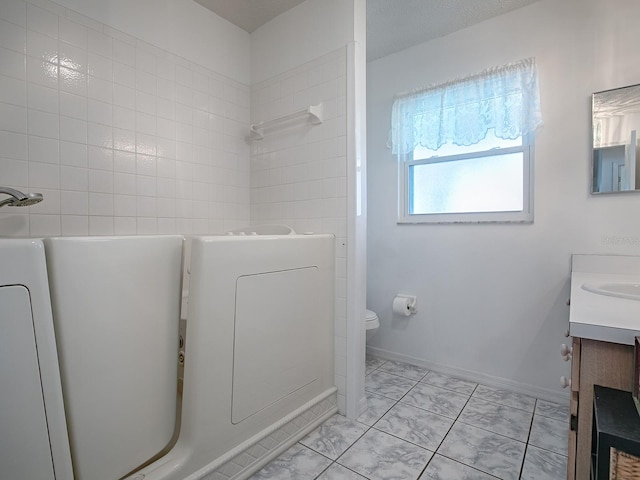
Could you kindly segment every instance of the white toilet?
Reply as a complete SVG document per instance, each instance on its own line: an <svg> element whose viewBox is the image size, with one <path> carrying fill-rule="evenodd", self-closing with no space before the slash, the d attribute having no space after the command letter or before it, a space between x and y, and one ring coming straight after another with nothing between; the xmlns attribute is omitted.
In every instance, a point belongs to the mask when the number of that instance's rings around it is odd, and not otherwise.
<svg viewBox="0 0 640 480"><path fill-rule="evenodd" d="M365 319L365 324L367 340L371 338L379 328L379 319L376 313L366 308Z"/></svg>

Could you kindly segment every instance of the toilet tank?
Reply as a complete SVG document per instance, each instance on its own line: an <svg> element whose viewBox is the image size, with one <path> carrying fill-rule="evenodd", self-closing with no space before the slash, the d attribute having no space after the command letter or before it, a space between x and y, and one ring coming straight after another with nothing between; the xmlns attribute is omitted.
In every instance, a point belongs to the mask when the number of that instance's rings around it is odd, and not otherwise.
<svg viewBox="0 0 640 480"><path fill-rule="evenodd" d="M178 330L180 314L183 237L178 236L141 236L137 237L73 237L45 239L45 246L54 320L75 480L111 480L123 477L160 452L169 444L174 433L176 413Z"/></svg>

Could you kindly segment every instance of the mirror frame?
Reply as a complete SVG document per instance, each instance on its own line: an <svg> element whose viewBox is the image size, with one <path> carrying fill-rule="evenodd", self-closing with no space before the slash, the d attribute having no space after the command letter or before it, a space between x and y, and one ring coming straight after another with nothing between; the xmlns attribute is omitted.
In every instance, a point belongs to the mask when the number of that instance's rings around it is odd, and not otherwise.
<svg viewBox="0 0 640 480"><path fill-rule="evenodd" d="M634 88L638 90L637 103L639 108L638 112L640 115L640 83L594 92L591 96L591 139L590 146L591 152L589 184L589 191L591 195L603 195L636 193L640 191L640 184L635 189L606 191L596 191L596 158L597 150L604 148L613 148L627 146L623 144L600 147L595 147L595 132L596 128L595 103L597 95ZM638 165L640 158L638 154L638 144L636 139L636 159L635 163L638 169L640 169L640 165ZM638 125L638 135L640 138L640 122Z"/></svg>

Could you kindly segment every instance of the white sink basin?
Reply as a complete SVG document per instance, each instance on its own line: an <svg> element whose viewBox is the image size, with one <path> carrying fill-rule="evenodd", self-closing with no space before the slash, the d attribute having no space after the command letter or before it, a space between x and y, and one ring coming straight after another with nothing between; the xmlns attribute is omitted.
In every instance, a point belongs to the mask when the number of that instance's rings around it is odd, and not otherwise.
<svg viewBox="0 0 640 480"><path fill-rule="evenodd" d="M640 301L640 283L605 283L601 284L585 283L581 286L583 290L596 294L633 300Z"/></svg>
<svg viewBox="0 0 640 480"><path fill-rule="evenodd" d="M572 255L570 323L570 335L578 337L624 344L633 345L636 336L640 336L640 256L608 255Z"/></svg>

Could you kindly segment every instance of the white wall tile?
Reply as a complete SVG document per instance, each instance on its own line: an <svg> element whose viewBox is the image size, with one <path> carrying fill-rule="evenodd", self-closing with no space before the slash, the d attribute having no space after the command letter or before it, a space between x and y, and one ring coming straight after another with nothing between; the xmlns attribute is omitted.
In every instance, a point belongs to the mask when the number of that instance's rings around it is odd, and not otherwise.
<svg viewBox="0 0 640 480"><path fill-rule="evenodd" d="M113 173L114 185L114 193L117 194L132 195L136 195L136 176L134 175L122 173Z"/></svg>
<svg viewBox="0 0 640 480"><path fill-rule="evenodd" d="M88 39L87 28L83 25L77 23L62 17L59 20L59 40L76 46L86 51L88 47Z"/></svg>
<svg viewBox="0 0 640 480"><path fill-rule="evenodd" d="M88 121L108 126L113 126L113 107L111 103L107 103L90 98L88 100Z"/></svg>
<svg viewBox="0 0 640 480"><path fill-rule="evenodd" d="M87 122L87 144L107 148L113 148L113 134L112 127L91 122Z"/></svg>
<svg viewBox="0 0 640 480"><path fill-rule="evenodd" d="M87 167L87 144L75 143L61 140L59 143L60 161L61 165L66 165L78 167Z"/></svg>
<svg viewBox="0 0 640 480"><path fill-rule="evenodd" d="M157 234L157 218L153 217L138 217L137 222L137 233L143 235L153 234Z"/></svg>
<svg viewBox="0 0 640 480"><path fill-rule="evenodd" d="M64 190L82 191L87 192L88 190L88 170L85 168L61 165L60 168L60 188Z"/></svg>
<svg viewBox="0 0 640 480"><path fill-rule="evenodd" d="M61 91L59 93L59 106L61 115L74 118L81 120L87 120L87 110L88 110L86 97Z"/></svg>
<svg viewBox="0 0 640 480"><path fill-rule="evenodd" d="M59 118L60 140L83 144L87 144L87 121L69 117L61 116Z"/></svg>
<svg viewBox="0 0 640 480"><path fill-rule="evenodd" d="M19 160L7 158L0 158L0 178L2 178L3 183L11 185L28 185L28 162L25 160Z"/></svg>
<svg viewBox="0 0 640 480"><path fill-rule="evenodd" d="M27 133L27 111L25 107L10 104L0 103L0 130L5 130L20 133Z"/></svg>
<svg viewBox="0 0 640 480"><path fill-rule="evenodd" d="M30 188L39 188L60 189L60 166L51 164L34 162L29 162L29 172L28 179Z"/></svg>
<svg viewBox="0 0 640 480"><path fill-rule="evenodd" d="M108 103L113 103L113 86L112 82L90 75L88 76L87 87L88 97Z"/></svg>
<svg viewBox="0 0 640 480"><path fill-rule="evenodd" d="M5 75L19 79L24 80L26 76L25 59L25 55L21 53L10 50L0 47L0 74Z"/></svg>
<svg viewBox="0 0 640 480"><path fill-rule="evenodd" d="M105 34L92 29L88 29L88 51L108 58L112 58L112 38Z"/></svg>
<svg viewBox="0 0 640 480"><path fill-rule="evenodd" d="M32 135L28 137L28 148L30 161L45 163L51 163L56 164L60 163L59 150L59 142L58 140L34 136Z"/></svg>
<svg viewBox="0 0 640 480"><path fill-rule="evenodd" d="M0 3L0 18L10 22L14 23L23 27L26 27L26 3L22 1L18 0L12 1L6 1Z"/></svg>
<svg viewBox="0 0 640 480"><path fill-rule="evenodd" d="M0 46L4 48L25 54L26 50L26 39L27 31L22 27L13 23L0 19Z"/></svg>
<svg viewBox="0 0 640 480"><path fill-rule="evenodd" d="M27 28L57 39L58 37L58 16L48 11L31 4L27 4Z"/></svg>
<svg viewBox="0 0 640 480"><path fill-rule="evenodd" d="M114 235L114 218L111 216L103 216L89 215L89 235Z"/></svg>
<svg viewBox="0 0 640 480"><path fill-rule="evenodd" d="M136 235L137 231L136 217L123 217L116 216L114 219L114 235Z"/></svg>
<svg viewBox="0 0 640 480"><path fill-rule="evenodd" d="M113 62L111 59L89 51L88 56L88 74L109 82L113 81Z"/></svg>
<svg viewBox="0 0 640 480"><path fill-rule="evenodd" d="M135 152L136 148L136 135L134 129L127 130L115 127L117 128L113 128L113 148L116 150L121 150L131 152ZM115 121L114 124L119 125Z"/></svg>
<svg viewBox="0 0 640 480"><path fill-rule="evenodd" d="M126 195L114 194L114 214L116 218L121 217L137 217L137 197L134 195Z"/></svg>
<svg viewBox="0 0 640 480"><path fill-rule="evenodd" d="M30 109L41 110L49 113L58 114L59 112L59 98L57 89L42 86L31 83L27 85L28 105Z"/></svg>
<svg viewBox="0 0 640 480"><path fill-rule="evenodd" d="M129 88L135 88L136 78L136 71L132 66L114 61L112 65L113 75L113 79L114 83L120 85L125 86ZM116 101L116 91L114 85L114 101ZM130 107L133 107L133 105L126 105Z"/></svg>
<svg viewBox="0 0 640 480"><path fill-rule="evenodd" d="M84 73L76 70L61 66L59 69L59 86L60 90L69 93L86 97L87 93L87 75ZM37 66L41 70L39 82L49 87L49 83L44 83L47 76L53 78L55 71L50 65L40 65L30 66L29 61L27 67L31 73ZM30 76L29 81L34 81Z"/></svg>
<svg viewBox="0 0 640 480"><path fill-rule="evenodd" d="M135 131L135 119L136 117L135 110L128 108L115 105L112 109L113 117L113 126L122 129L131 131Z"/></svg>
<svg viewBox="0 0 640 480"><path fill-rule="evenodd" d="M114 153L114 171L124 173L135 174L136 170L136 157L135 153L132 153L123 151L119 151L115 150Z"/></svg>
<svg viewBox="0 0 640 480"><path fill-rule="evenodd" d="M3 102L21 106L27 106L27 87L25 83L16 78L5 76L7 75L0 75L0 102Z"/></svg>
<svg viewBox="0 0 640 480"><path fill-rule="evenodd" d="M88 216L84 215L61 215L61 234L64 236L85 236L89 234L89 229Z"/></svg>
<svg viewBox="0 0 640 480"><path fill-rule="evenodd" d="M88 172L89 186L89 192L106 193L114 193L114 180L113 173L111 172L99 170L91 170L91 168Z"/></svg>
<svg viewBox="0 0 640 480"><path fill-rule="evenodd" d="M33 57L38 60L53 63L59 63L58 52L58 40L47 35L42 34L29 29L26 34L26 52L28 56Z"/></svg>
<svg viewBox="0 0 640 480"><path fill-rule="evenodd" d="M88 216L88 193L85 191L75 191L61 190L60 195L60 207L63 220L67 215L78 216ZM87 224L88 226L88 219Z"/></svg>
<svg viewBox="0 0 640 480"><path fill-rule="evenodd" d="M157 194L157 183L155 177L151 177L147 176L137 175L136 178L136 192L138 196L151 197L155 197ZM144 216L150 216L149 214Z"/></svg>
<svg viewBox="0 0 640 480"><path fill-rule="evenodd" d="M51 215L29 214L29 229L30 235L37 237L39 236L54 235L61 235L61 215Z"/></svg>
<svg viewBox="0 0 640 480"><path fill-rule="evenodd" d="M107 216L112 217L114 214L114 197L112 194L91 192L89 194L89 215L102 216Z"/></svg>
<svg viewBox="0 0 640 480"><path fill-rule="evenodd" d="M3 146L0 171L5 182L15 187L41 189L46 201L21 215L3 215L2 229L10 224L9 235L29 233L76 235L126 233L190 233L196 228L203 233L222 231L225 225L246 225L249 221L249 149L244 140L248 122L249 88L100 23L52 3L28 4L19 0L0 3L0 142ZM233 119L223 135L224 117Z"/></svg>
<svg viewBox="0 0 640 480"><path fill-rule="evenodd" d="M113 61L117 62L133 67L135 66L135 47L120 40L114 39L112 45L113 57Z"/></svg>
<svg viewBox="0 0 640 480"><path fill-rule="evenodd" d="M45 112L33 110L29 110L28 115L28 132L30 135L34 135L57 139L59 138L59 116Z"/></svg>

